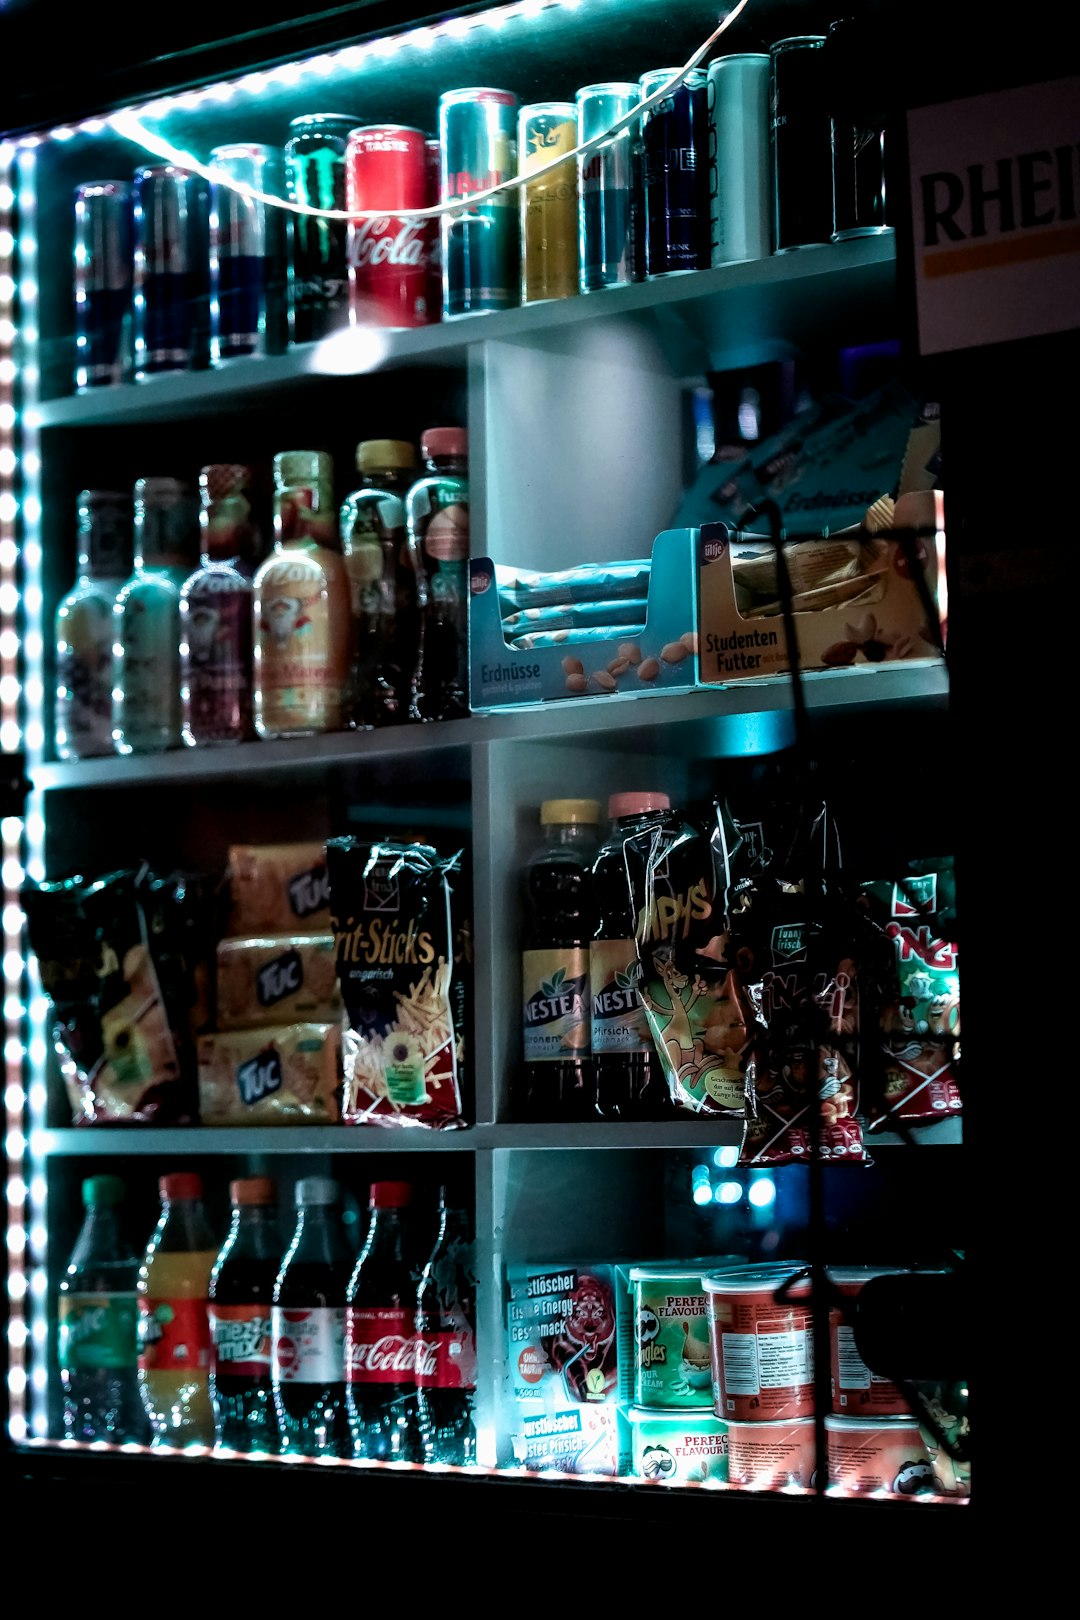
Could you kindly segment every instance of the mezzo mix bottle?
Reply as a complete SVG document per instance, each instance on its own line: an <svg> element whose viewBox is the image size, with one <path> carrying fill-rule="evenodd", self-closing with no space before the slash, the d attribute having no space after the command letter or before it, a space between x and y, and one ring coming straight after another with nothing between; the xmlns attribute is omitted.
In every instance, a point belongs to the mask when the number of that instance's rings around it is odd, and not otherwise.
<svg viewBox="0 0 1080 1620"><path fill-rule="evenodd" d="M210 1396L214 1412L216 1448L244 1452L277 1453L279 1437L271 1379L272 1300L282 1249L278 1225L276 1189L271 1178L260 1176L235 1180L230 1184L231 1227L210 1274L208 1303L211 1337Z"/></svg>

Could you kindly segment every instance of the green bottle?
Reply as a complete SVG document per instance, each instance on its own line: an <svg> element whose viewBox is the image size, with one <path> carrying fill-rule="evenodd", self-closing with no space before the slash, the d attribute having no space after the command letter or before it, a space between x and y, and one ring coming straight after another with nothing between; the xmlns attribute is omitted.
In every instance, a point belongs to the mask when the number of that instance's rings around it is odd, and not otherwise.
<svg viewBox="0 0 1080 1620"><path fill-rule="evenodd" d="M115 605L112 710L114 747L122 754L159 752L182 745L180 649L180 590L199 559L199 501L188 485L172 478L142 478L135 484L135 557L133 573L118 594Z"/></svg>

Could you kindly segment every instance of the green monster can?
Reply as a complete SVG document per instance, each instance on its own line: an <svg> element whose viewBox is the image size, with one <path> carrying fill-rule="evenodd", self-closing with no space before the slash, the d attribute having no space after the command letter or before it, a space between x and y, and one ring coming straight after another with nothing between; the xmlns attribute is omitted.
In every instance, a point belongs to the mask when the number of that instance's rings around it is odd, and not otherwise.
<svg viewBox="0 0 1080 1620"><path fill-rule="evenodd" d="M516 131L518 100L512 93L498 89L468 88L443 93L439 102L439 136L441 149L440 202L462 199L467 205L441 217L444 318L507 308L519 303L520 267L518 200L513 188L480 202L466 203L469 197L516 176Z"/></svg>

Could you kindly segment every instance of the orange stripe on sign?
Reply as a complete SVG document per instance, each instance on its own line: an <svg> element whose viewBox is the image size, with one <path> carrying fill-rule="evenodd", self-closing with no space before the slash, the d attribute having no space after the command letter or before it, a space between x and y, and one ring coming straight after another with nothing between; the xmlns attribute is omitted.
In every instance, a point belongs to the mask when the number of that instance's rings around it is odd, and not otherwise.
<svg viewBox="0 0 1080 1620"><path fill-rule="evenodd" d="M933 254L924 254L923 273L929 279L1056 256L1080 250L1080 225L1053 230L1032 232L975 243Z"/></svg>

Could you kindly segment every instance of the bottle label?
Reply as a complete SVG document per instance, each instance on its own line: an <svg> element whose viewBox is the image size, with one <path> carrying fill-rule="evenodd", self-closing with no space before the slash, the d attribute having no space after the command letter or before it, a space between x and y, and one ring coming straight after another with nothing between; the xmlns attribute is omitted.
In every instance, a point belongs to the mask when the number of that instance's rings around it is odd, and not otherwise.
<svg viewBox="0 0 1080 1620"><path fill-rule="evenodd" d="M229 1306L210 1304L208 1310L212 1343L211 1370L215 1373L232 1377L267 1378L271 1367L272 1320L266 1306L255 1304Z"/></svg>
<svg viewBox="0 0 1080 1620"><path fill-rule="evenodd" d="M210 1365L210 1327L205 1299L167 1299L141 1295L138 1300L139 1312L139 1366L142 1370L165 1371L208 1370Z"/></svg>
<svg viewBox="0 0 1080 1620"><path fill-rule="evenodd" d="M590 1048L589 954L583 946L523 951L524 1031L524 1054L526 1062L588 1056Z"/></svg>
<svg viewBox="0 0 1080 1620"><path fill-rule="evenodd" d="M134 1369L138 1359L138 1306L136 1294L64 1292L59 1296L58 1349L60 1366L68 1373L98 1370Z"/></svg>
<svg viewBox="0 0 1080 1620"><path fill-rule="evenodd" d="M250 722L252 653L251 648L252 594L250 588L223 574L208 573L185 595L181 611L182 645L182 680L187 728L197 741L245 735Z"/></svg>
<svg viewBox="0 0 1080 1620"><path fill-rule="evenodd" d="M417 1385L429 1388L474 1390L476 1386L476 1353L474 1336L467 1324L463 1323L417 1334L415 1338L415 1377Z"/></svg>
<svg viewBox="0 0 1080 1620"><path fill-rule="evenodd" d="M344 594L348 588L341 559L327 552L328 568L309 554L287 555L265 567L260 576L255 620L257 689L262 725L268 731L331 730L339 724L348 651L338 630L339 606L332 598L338 585Z"/></svg>
<svg viewBox="0 0 1080 1620"><path fill-rule="evenodd" d="M56 663L56 701L55 716L57 748L78 757L112 753L112 665L114 634L112 604L105 597L88 596L69 607L58 629Z"/></svg>
<svg viewBox="0 0 1080 1620"><path fill-rule="evenodd" d="M416 1355L413 1311L397 1307L351 1307L346 1312L346 1380L351 1383L376 1384L409 1384L415 1382Z"/></svg>
<svg viewBox="0 0 1080 1620"><path fill-rule="evenodd" d="M129 745L137 746L144 738L149 744L165 739L179 745L181 729L181 700L179 670L179 592L164 580L144 583L127 598L117 625L117 645L122 649L113 669L122 704L122 730Z"/></svg>
<svg viewBox="0 0 1080 1620"><path fill-rule="evenodd" d="M645 1012L637 988L640 976L636 944L632 939L595 941L590 945L589 962L592 997L592 1049L594 1054L621 1054L653 1050Z"/></svg>
<svg viewBox="0 0 1080 1620"><path fill-rule="evenodd" d="M272 1376L276 1382L287 1383L333 1384L342 1382L344 1364L345 1328L345 1310L333 1307L289 1308L274 1306L272 1310Z"/></svg>

